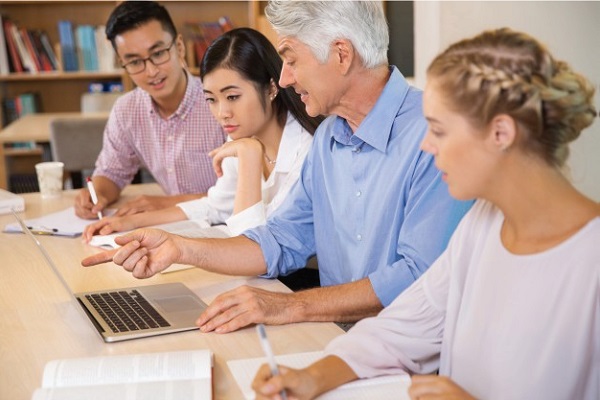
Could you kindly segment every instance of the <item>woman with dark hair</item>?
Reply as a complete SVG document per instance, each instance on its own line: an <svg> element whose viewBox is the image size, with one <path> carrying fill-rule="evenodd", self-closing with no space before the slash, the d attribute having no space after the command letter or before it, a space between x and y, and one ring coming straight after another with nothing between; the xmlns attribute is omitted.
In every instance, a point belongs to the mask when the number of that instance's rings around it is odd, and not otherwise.
<svg viewBox="0 0 600 400"><path fill-rule="evenodd" d="M108 217L88 226L84 232L84 240L89 241L94 233L103 234L188 219L198 221L202 224L227 224L230 235L237 235L247 229L263 224L267 216L279 206L299 176L301 167L312 141L312 136L321 119L308 116L298 95L291 89L282 89L277 84L282 66L282 61L272 44L260 33L250 28L239 28L228 32L215 40L207 50L201 64L201 74L206 100L212 113L229 136L230 140L210 153L218 179L215 185L209 189L206 197L182 203L166 209L119 217Z"/></svg>

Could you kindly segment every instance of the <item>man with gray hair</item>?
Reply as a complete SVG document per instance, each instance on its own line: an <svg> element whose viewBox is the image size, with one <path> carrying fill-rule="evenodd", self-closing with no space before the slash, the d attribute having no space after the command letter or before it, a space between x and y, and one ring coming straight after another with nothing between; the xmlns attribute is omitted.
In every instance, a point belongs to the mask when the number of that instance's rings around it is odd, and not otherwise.
<svg viewBox="0 0 600 400"><path fill-rule="evenodd" d="M219 295L197 321L202 331L229 332L254 323L280 324L304 321L328 321L351 322L374 315L417 279L441 253L456 225L471 204L452 200L433 162L433 157L421 151L419 145L428 127L421 111L422 92L409 86L397 68L389 65L386 56L389 37L381 2L360 1L271 1L264 12L279 36L277 48L284 61L279 84L283 87L292 87L301 97L309 114L330 116L319 126L298 181L285 201L264 226L247 231L241 236L228 239L186 239L155 230L140 230L116 240L124 246L114 255L114 262L141 278L149 277L175 263L191 264L218 273L272 277L287 275L304 267L308 258L317 254L322 287L291 293L276 293L246 286ZM83 260L84 266L108 261L114 254L109 251Z"/></svg>

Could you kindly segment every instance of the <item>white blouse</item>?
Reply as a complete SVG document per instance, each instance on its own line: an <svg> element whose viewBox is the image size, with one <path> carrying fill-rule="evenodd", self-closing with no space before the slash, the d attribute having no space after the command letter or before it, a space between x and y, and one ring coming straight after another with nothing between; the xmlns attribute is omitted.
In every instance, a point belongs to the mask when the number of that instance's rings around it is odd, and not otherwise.
<svg viewBox="0 0 600 400"><path fill-rule="evenodd" d="M302 165L312 142L312 135L302 127L292 115L288 113L286 124L284 128L277 156L277 162L268 179L262 181L262 201L234 215L233 210L238 177L238 160L235 156L224 159L222 164L223 174L208 191L206 197L177 204L184 212L189 220L205 221L212 225L226 223L231 236L236 236L248 229L264 224L267 218L283 201L293 185L299 177Z"/></svg>
<svg viewBox="0 0 600 400"><path fill-rule="evenodd" d="M399 373L404 370L413 373L431 373L439 368L440 374L448 376L475 397L481 399L600 399L600 218L595 218L574 235L559 245L537 254L515 255L506 250L500 239L500 232L504 218L501 212L489 203L479 200L460 223L446 250L425 274L376 317L363 320L347 333L331 342L326 352L343 358L360 377Z"/></svg>

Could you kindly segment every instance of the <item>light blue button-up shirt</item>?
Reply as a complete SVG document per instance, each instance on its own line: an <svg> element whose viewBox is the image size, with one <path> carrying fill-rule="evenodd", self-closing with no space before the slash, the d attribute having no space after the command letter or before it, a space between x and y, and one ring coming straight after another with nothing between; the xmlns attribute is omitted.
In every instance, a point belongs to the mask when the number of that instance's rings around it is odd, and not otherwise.
<svg viewBox="0 0 600 400"><path fill-rule="evenodd" d="M368 277L379 300L385 306L420 276L442 252L457 224L472 203L457 201L451 198L431 155L420 150L420 144L428 127L422 113L422 92L409 86L397 68L392 67L391 75L379 99L354 134L345 119L331 115L319 126L299 179L280 208L269 217L267 224L243 233L261 246L267 265L266 278L286 275L305 266L308 258L317 253L321 285L326 286L347 283Z"/></svg>

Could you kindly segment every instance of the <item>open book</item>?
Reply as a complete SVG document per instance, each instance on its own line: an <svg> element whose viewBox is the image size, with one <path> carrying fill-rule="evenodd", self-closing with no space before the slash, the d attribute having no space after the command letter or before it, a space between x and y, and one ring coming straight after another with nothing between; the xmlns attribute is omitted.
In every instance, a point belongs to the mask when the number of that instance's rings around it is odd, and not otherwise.
<svg viewBox="0 0 600 400"><path fill-rule="evenodd" d="M42 386L33 393L32 400L117 399L212 399L212 376L213 358L211 350L194 350L128 355L122 355L56 360L47 363L44 369Z"/></svg>
<svg viewBox="0 0 600 400"><path fill-rule="evenodd" d="M341 386L318 397L317 400L349 400L382 399L409 400L408 389L410 385L410 375L391 375L354 381ZM267 362L264 357L247 359L231 360L227 362L229 369L240 388L246 400L255 400L255 393L251 388L251 384L260 366ZM296 368L304 368L323 357L324 353L319 351L275 356L276 364Z"/></svg>

